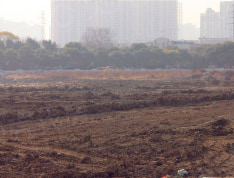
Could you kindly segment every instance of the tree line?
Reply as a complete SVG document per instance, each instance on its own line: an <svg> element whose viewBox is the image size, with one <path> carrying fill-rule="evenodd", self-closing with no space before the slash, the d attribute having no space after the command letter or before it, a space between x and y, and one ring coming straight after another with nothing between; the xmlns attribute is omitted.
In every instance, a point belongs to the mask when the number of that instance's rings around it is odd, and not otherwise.
<svg viewBox="0 0 234 178"><path fill-rule="evenodd" d="M57 45L49 40L45 40L39 43L39 42L29 38L23 42L18 40L13 39L1 40L0 43L0 70L13 70L22 69L26 70L51 69L78 69L87 70L101 67L110 66L121 69L125 68L136 69L166 69L170 68L187 69L207 68L212 66L219 68L232 68L234 65L234 42L228 42L223 44L211 45L205 45L198 47L191 51L183 50L170 46L164 50L154 46L148 46L145 44L133 44L128 47L100 47L96 46L91 48L76 42L71 42L67 44L62 48L58 48Z"/></svg>

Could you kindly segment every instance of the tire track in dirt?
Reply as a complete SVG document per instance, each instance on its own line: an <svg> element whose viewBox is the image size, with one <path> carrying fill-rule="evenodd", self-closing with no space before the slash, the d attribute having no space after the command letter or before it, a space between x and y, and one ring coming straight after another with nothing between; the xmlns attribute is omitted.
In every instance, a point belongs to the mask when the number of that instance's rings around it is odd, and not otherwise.
<svg viewBox="0 0 234 178"><path fill-rule="evenodd" d="M104 171L102 170L106 168L107 167L103 166L107 160L105 158L101 158L92 156L91 157L88 155L83 153L79 153L69 150L56 148L37 146L29 146L23 145L16 143L10 143L2 139L1 140L1 145L4 146L9 146L14 148L14 150L16 150L22 154L26 154L29 152L38 152L43 153L43 156L39 156L42 158L45 158L55 162L57 158L56 156L62 155L64 157L74 158L76 160L80 162L79 165L79 167L83 167L85 170L90 169L90 170L94 168ZM91 160L88 161L88 163L82 163L82 160L87 159L87 158ZM70 163L70 162L63 159L62 161L65 162Z"/></svg>

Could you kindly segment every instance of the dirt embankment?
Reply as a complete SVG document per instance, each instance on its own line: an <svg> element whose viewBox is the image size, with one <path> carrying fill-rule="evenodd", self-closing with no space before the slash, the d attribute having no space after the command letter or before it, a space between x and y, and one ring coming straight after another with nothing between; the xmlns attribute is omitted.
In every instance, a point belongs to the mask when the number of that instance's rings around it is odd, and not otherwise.
<svg viewBox="0 0 234 178"><path fill-rule="evenodd" d="M66 105L63 100L64 98L57 95L48 95L46 99L50 98L54 102L59 103L54 106L38 106L37 110L32 112L25 117L21 115L16 112L10 112L0 115L0 124L6 124L28 120L43 119L47 119L60 117L93 114L109 112L118 111L126 111L134 109L165 106L172 107L177 107L190 105L194 105L206 102L212 102L224 100L234 100L234 91L222 92L214 92L203 90L194 90L170 91L165 90L161 93L149 94L139 94L121 95L121 96L111 93L110 91L102 94L96 94L92 92L85 92L78 97L84 101L79 104L68 107L64 106L64 104ZM14 105L14 101L8 101L9 103ZM27 92L31 92L29 89ZM15 90L11 88L10 90ZM53 91L53 88L50 90Z"/></svg>

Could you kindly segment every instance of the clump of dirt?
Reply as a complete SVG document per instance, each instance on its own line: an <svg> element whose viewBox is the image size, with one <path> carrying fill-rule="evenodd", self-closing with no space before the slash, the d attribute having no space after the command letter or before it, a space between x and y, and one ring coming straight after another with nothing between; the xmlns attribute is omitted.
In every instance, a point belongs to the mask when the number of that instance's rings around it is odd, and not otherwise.
<svg viewBox="0 0 234 178"><path fill-rule="evenodd" d="M230 123L230 121L224 118L221 118L217 120L212 123L212 128L214 129L223 128L229 125Z"/></svg>
<svg viewBox="0 0 234 178"><path fill-rule="evenodd" d="M228 143L226 146L225 151L228 153L234 153L234 143Z"/></svg>
<svg viewBox="0 0 234 178"><path fill-rule="evenodd" d="M84 157L81 161L82 164L90 164L91 162L91 158L89 157Z"/></svg>
<svg viewBox="0 0 234 178"><path fill-rule="evenodd" d="M47 154L47 156L52 157L57 157L58 155L59 154L55 151L51 151L51 152Z"/></svg>
<svg viewBox="0 0 234 178"><path fill-rule="evenodd" d="M103 93L101 96L105 98L114 99L112 100L116 99L120 99L121 98L117 95L116 95L109 91L110 92Z"/></svg>
<svg viewBox="0 0 234 178"><path fill-rule="evenodd" d="M233 134L233 132L232 128L228 127L230 126L230 120L223 118L221 118L211 123L211 132L213 136L226 136L230 134Z"/></svg>
<svg viewBox="0 0 234 178"><path fill-rule="evenodd" d="M44 108L33 112L33 113L30 118L27 118L31 120L39 119L54 118L59 117L63 117L67 115L68 115L69 110L68 112L65 107L61 106L57 106L53 108ZM70 111L70 115L74 113L74 109L71 113Z"/></svg>
<svg viewBox="0 0 234 178"><path fill-rule="evenodd" d="M63 172L56 172L58 173L54 173L50 175L48 176L50 177L67 177L76 178L76 174L75 173ZM44 177L46 177L45 175Z"/></svg>
<svg viewBox="0 0 234 178"><path fill-rule="evenodd" d="M93 93L89 91L90 92L85 93L83 96L84 99L98 99L98 96L97 96Z"/></svg>
<svg viewBox="0 0 234 178"><path fill-rule="evenodd" d="M34 112L32 116L33 119L41 119L48 118L49 114L47 110L45 109L44 109L40 111L34 111Z"/></svg>
<svg viewBox="0 0 234 178"><path fill-rule="evenodd" d="M19 113L14 112L12 113L8 113L0 115L0 123L5 124L6 123L10 123L15 121L20 120L20 118L18 114Z"/></svg>
<svg viewBox="0 0 234 178"><path fill-rule="evenodd" d="M28 162L37 161L35 160L39 159L39 155L37 154L33 154L27 153L24 158L24 161L30 163Z"/></svg>
<svg viewBox="0 0 234 178"><path fill-rule="evenodd" d="M199 136L203 135L204 136L227 136L231 134L233 134L233 130L230 126L230 120L224 118L220 118L220 119L214 121L203 127L192 129L191 128L188 132L188 135L192 135Z"/></svg>

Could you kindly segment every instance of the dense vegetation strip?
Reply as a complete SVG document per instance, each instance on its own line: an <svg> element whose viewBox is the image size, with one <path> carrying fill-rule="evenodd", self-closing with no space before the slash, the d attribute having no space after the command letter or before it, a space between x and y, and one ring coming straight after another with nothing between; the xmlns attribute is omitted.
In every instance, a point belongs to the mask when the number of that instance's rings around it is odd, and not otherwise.
<svg viewBox="0 0 234 178"><path fill-rule="evenodd" d="M165 50L154 46L148 46L144 44L133 44L129 47L92 48L88 48L79 43L73 42L67 44L62 48L58 48L56 44L50 41L42 41L41 43L29 38L25 42L9 39L5 41L0 41L0 69L5 70L14 70L18 69L29 70L36 70L40 69L44 70L49 69L79 69L86 70L108 66L112 66L115 68L144 69L159 69L157 68L166 69L171 68L186 69L190 69L214 67L219 68L233 68L234 64L233 56L234 56L234 42L228 42L223 44L211 45L205 45L195 48L191 51L179 49L175 47L167 47Z"/></svg>

